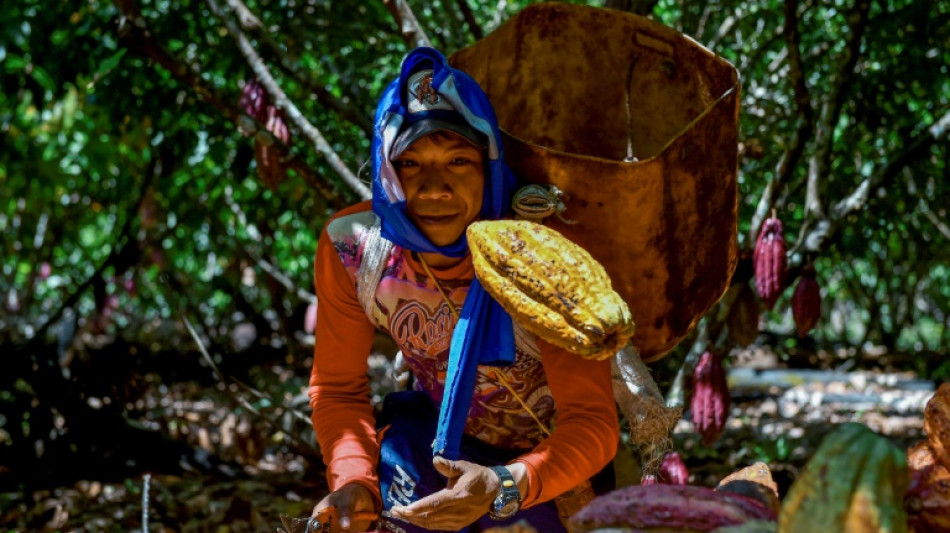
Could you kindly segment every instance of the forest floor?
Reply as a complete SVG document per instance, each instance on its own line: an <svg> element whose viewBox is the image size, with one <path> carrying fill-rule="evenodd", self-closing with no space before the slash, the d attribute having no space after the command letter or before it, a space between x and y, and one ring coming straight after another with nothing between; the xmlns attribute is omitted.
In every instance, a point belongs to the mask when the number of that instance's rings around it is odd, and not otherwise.
<svg viewBox="0 0 950 533"><path fill-rule="evenodd" d="M186 383L165 386L155 377L147 394L141 400L142 423L172 434L240 467L226 476L195 472L173 475L154 473L149 476L147 494L143 492L145 474L123 479L84 479L59 486L0 493L0 531L23 533L37 531L86 532L138 532L146 522L149 532L241 533L250 532L272 533L280 523L278 515L305 516L326 491L319 459L301 452L314 442L302 423L285 411L269 422L235 405L235 389ZM782 496L831 426L850 421L862 422L904 448L923 438L923 410L936 385L907 373L856 370L792 371L774 368L770 352L748 351L735 359L729 375L733 399L728 426L722 436L710 447L705 447L687 419L681 420L674 435L675 445L689 467L691 484L711 487L732 471L759 461L769 464ZM387 358L371 360L377 399L386 391ZM634 463L617 459L618 484L636 483L640 475ZM284 399L306 411L305 395ZM306 436L291 439L290 431Z"/></svg>

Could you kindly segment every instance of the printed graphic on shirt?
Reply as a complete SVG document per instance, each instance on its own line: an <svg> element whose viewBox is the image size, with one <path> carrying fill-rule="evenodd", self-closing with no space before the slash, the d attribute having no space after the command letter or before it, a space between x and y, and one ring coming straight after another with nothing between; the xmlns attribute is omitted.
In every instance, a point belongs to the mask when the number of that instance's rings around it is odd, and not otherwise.
<svg viewBox="0 0 950 533"><path fill-rule="evenodd" d="M389 500L405 506L410 504L414 501L413 497L416 483L411 477L399 464L395 465L396 472L390 485L387 496Z"/></svg>
<svg viewBox="0 0 950 533"><path fill-rule="evenodd" d="M441 405L452 335L456 320L433 281L423 272L414 271L398 246L394 248L376 292L375 305L371 313L377 326L389 333L399 346L416 380L414 387L425 392L437 406ZM479 367L473 398L465 433L493 445L514 448L531 448L543 439L544 433L523 405L528 406L541 421L551 421L554 413L553 399L545 378L536 339L531 334L516 326L516 362L508 367ZM328 232L355 288L364 230L373 223L375 215L369 211L338 218L328 228ZM471 279L440 280L441 287L458 312L462 309Z"/></svg>

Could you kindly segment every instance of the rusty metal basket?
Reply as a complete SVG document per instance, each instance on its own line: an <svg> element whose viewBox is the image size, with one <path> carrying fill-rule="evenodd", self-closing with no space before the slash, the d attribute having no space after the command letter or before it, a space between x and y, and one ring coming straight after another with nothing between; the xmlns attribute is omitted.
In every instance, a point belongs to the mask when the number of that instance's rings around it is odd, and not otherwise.
<svg viewBox="0 0 950 533"><path fill-rule="evenodd" d="M655 361L670 351L725 292L737 262L737 146L739 80L736 68L691 39L655 21L619 11L556 3L539 3L526 8L482 40L452 55L449 62L474 76L493 102L504 135L507 161L521 181L556 185L564 194L565 216L573 225L550 217L545 223L575 241L605 265L617 291L629 305L638 329L633 341L645 361Z"/></svg>

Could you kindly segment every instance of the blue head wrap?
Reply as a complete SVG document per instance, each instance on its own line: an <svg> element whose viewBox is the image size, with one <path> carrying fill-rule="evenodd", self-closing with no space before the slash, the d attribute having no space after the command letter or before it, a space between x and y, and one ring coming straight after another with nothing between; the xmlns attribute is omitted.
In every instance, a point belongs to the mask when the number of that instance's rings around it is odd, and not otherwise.
<svg viewBox="0 0 950 533"><path fill-rule="evenodd" d="M407 214L407 200L390 159L393 144L406 120L409 104L406 88L409 76L422 69L432 69L431 87L459 113L469 125L487 138L485 187L480 215L481 220L500 219L508 213L516 182L513 174L503 160L501 137L494 111L487 97L475 80L465 73L449 66L444 56L435 49L423 47L411 51L402 62L400 76L387 86L377 106L372 144L373 210L381 219L381 235L402 248L421 253L436 253L452 257L463 257L469 252L465 233L456 241L446 246L436 246L412 223ZM475 279L470 287L452 337L447 375L436 438L433 444L434 452L449 459L458 459L459 447L473 394L478 364L509 364L514 361L514 338L511 318Z"/></svg>

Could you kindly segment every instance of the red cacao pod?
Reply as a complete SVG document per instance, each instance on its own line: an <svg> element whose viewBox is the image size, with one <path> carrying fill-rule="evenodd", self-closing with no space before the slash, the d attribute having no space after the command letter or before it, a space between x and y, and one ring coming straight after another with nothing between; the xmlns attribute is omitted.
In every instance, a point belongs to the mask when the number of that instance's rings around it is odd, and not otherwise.
<svg viewBox="0 0 950 533"><path fill-rule="evenodd" d="M771 310L784 289L787 267L786 248L781 220L773 217L766 220L757 239L753 259L754 273L757 291L767 309Z"/></svg>
<svg viewBox="0 0 950 533"><path fill-rule="evenodd" d="M694 373L693 380L693 391L691 399L691 415L695 430L701 435L703 441L707 446L713 443L723 431L728 417L731 400L728 388L727 380L721 357L711 351L707 351L701 356Z"/></svg>
<svg viewBox="0 0 950 533"><path fill-rule="evenodd" d="M908 524L910 533L950 533L950 471L934 461L930 447L926 441L921 441L908 450L908 465L911 473L910 484L904 498L904 507L908 515Z"/></svg>
<svg viewBox="0 0 950 533"><path fill-rule="evenodd" d="M753 290L749 284L744 284L739 290L738 294L729 311L726 322L728 336L730 340L740 347L744 347L753 343L759 335L759 317L760 307Z"/></svg>
<svg viewBox="0 0 950 533"><path fill-rule="evenodd" d="M604 528L616 528L621 531L666 532L678 531L708 532L720 527L740 524L753 520L775 521L775 514L755 500L740 495L718 492L706 487L687 485L674 485L658 484L650 486L628 486L598 497L571 518L569 522L569 530L573 532L592 531Z"/></svg>
<svg viewBox="0 0 950 533"><path fill-rule="evenodd" d="M925 409L925 419L924 428L927 435L930 448L933 452L934 460L950 471L950 383L944 383L938 389L933 397L929 400Z"/></svg>
<svg viewBox="0 0 950 533"><path fill-rule="evenodd" d="M256 78L245 82L239 102L239 105L244 109L246 113L254 118L259 122L264 123L267 121L267 108L269 104L269 97L266 91Z"/></svg>
<svg viewBox="0 0 950 533"><path fill-rule="evenodd" d="M286 168L280 157L278 149L258 137L255 141L255 158L257 162L258 176L268 188L275 190L283 180L286 174ZM265 129L284 144L290 143L291 135L286 123L284 112L271 105L267 105Z"/></svg>
<svg viewBox="0 0 950 533"><path fill-rule="evenodd" d="M659 468L658 481L661 483L677 485L688 485L689 474L684 461L678 452L673 451L666 454L663 459Z"/></svg>
<svg viewBox="0 0 950 533"><path fill-rule="evenodd" d="M815 277L814 267L809 264L803 270L792 299L792 312L799 338L804 337L814 327L821 315L821 301L820 290Z"/></svg>

